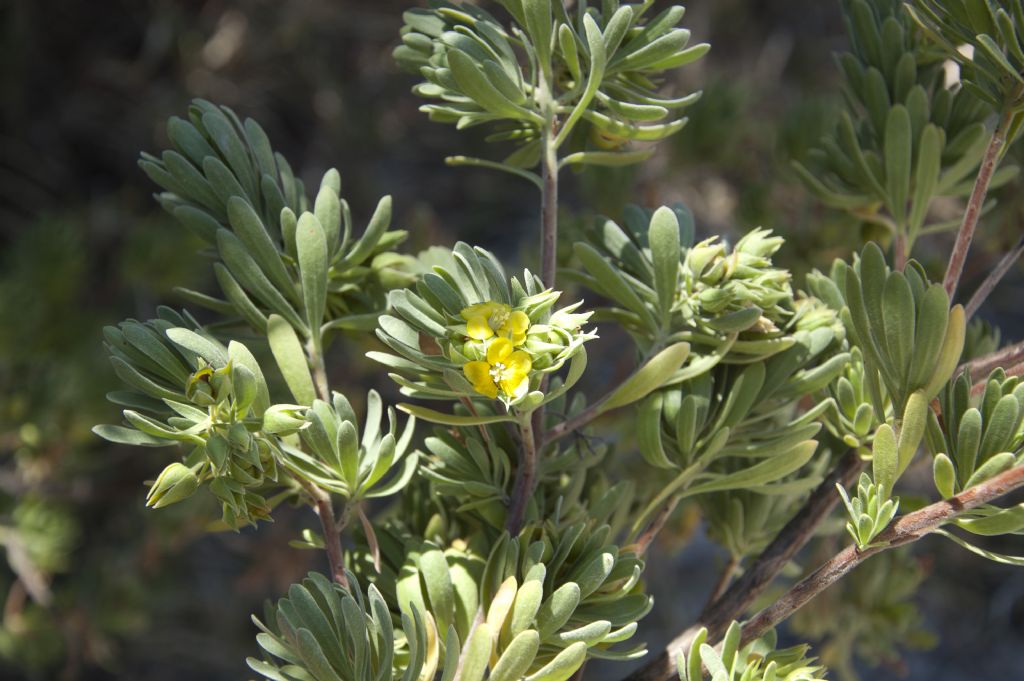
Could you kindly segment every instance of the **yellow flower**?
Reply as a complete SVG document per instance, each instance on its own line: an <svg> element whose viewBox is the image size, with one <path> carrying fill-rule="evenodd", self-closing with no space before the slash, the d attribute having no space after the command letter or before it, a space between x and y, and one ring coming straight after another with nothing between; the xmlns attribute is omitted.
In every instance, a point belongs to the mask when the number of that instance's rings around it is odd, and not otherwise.
<svg viewBox="0 0 1024 681"><path fill-rule="evenodd" d="M491 338L496 334L509 339L517 346L525 342L526 332L530 325L529 317L522 311L512 311L510 306L493 301L470 305L459 313L467 323L467 335L474 340L483 341Z"/></svg>
<svg viewBox="0 0 1024 681"><path fill-rule="evenodd" d="M508 317L510 313L510 307L493 301L474 304L462 310L460 314L467 323L467 335L474 340L486 340L494 336L496 328L500 327Z"/></svg>
<svg viewBox="0 0 1024 681"><path fill-rule="evenodd" d="M529 318L523 311L516 311L511 313L506 321L498 328L498 334L511 340L514 346L518 346L525 342L526 338L526 333L531 324Z"/></svg>
<svg viewBox="0 0 1024 681"><path fill-rule="evenodd" d="M509 338L499 337L491 341L487 349L486 361L472 361L463 366L464 373L478 393L491 398L497 398L499 387L506 397L517 397L528 387L528 377L532 367L532 361L526 352L514 349L513 343Z"/></svg>

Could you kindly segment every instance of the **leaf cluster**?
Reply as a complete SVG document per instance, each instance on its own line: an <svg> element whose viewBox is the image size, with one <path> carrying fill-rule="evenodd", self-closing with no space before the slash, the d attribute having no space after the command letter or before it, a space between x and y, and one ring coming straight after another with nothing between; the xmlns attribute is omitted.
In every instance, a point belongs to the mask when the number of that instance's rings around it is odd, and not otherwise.
<svg viewBox="0 0 1024 681"><path fill-rule="evenodd" d="M907 11L928 38L939 46L946 57L953 60L960 66L962 81L971 92L998 111L1010 111L1015 113L1010 141L1024 120L1024 92L1024 4L1019 0L999 0L979 2L975 0L950 0L939 3L932 0L915 0L907 4ZM972 48L968 52L963 46Z"/></svg>
<svg viewBox="0 0 1024 681"><path fill-rule="evenodd" d="M286 160L272 149L264 131L250 118L243 124L231 110L197 99L189 110L188 121L172 116L167 125L172 147L158 156L143 154L139 166L164 190L156 198L179 222L211 246L216 277L224 299L185 289L177 291L189 301L240 321L260 333L265 333L271 313L282 317L304 338L318 337L326 316L328 329L371 329L386 291L411 282L410 259L389 251L407 237L403 230L390 230L391 197L382 198L361 237L355 237L349 204L340 197L341 179L336 169L326 172L312 204Z"/></svg>
<svg viewBox="0 0 1024 681"><path fill-rule="evenodd" d="M987 144L984 122L991 108L976 97L972 88L947 84L941 56L921 36L915 24L899 4L890 0L847 0L844 13L852 51L838 55L837 62L843 76L846 105L832 134L821 140L819 147L810 153L806 166L798 162L793 165L805 184L823 203L849 212L863 220L880 224L905 241L908 253L919 234L945 225L928 225L928 209L936 197L967 195ZM993 180L998 186L1017 172L1008 166Z"/></svg>
<svg viewBox="0 0 1024 681"><path fill-rule="evenodd" d="M799 645L784 649L777 649L777 636L773 630L761 638L741 648L740 643L741 629L739 623L733 622L727 631L719 651L707 643L707 630L703 629L698 632L687 653L681 651L677 659L677 668L680 681L700 681L708 677L712 681L824 681L825 668L818 664L816 659L807 657L809 646Z"/></svg>
<svg viewBox="0 0 1024 681"><path fill-rule="evenodd" d="M651 3L602 2L599 8L580 1L573 12L554 0L506 0L502 3L513 20L506 24L478 6L435 1L427 8L406 11L401 44L393 53L400 66L425 78L412 91L434 102L421 107L435 121L455 124L460 128L493 123L497 129L488 140L515 142L517 149L502 162L513 168L531 168L540 162L543 136L556 133L556 149L567 139L579 121L585 121L593 131L595 151L583 151L567 156L564 162L612 165L641 161L650 153L613 151L630 141L658 141L680 130L687 120L677 114L698 99L699 93L673 98L658 93L665 72L699 59L710 47L705 43L689 46L690 31L677 27L685 10L674 5L651 17Z"/></svg>

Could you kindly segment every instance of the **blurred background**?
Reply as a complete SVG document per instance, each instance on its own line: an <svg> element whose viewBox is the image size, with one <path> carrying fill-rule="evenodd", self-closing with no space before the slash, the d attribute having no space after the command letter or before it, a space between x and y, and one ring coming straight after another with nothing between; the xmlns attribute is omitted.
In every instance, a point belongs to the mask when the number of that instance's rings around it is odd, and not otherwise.
<svg viewBox="0 0 1024 681"><path fill-rule="evenodd" d="M312 516L284 508L274 523L236 534L204 531L220 511L200 498L160 512L145 511L145 485L166 463L167 451L124 448L102 443L88 429L119 418L103 397L116 383L101 346L101 328L127 317L151 318L158 303L181 307L172 286L209 289L212 271L193 240L150 199L154 188L135 164L139 151L163 149L166 117L184 114L191 97L208 98L258 120L309 186L335 165L358 223L364 223L381 194L395 195L396 225L410 231L407 253L461 239L490 248L515 267L535 266L537 197L531 185L484 171L443 166L447 154L495 156L476 131L466 134L428 122L391 59L403 12L417 0L0 0L0 548L0 679L203 681L250 678L243 659L257 652L250 615L310 569L322 569L322 556L287 547ZM695 211L699 233L734 238L755 226L771 227L788 239L780 259L797 277L861 246L867 228L818 207L787 167L828 130L840 96L832 55L845 41L838 0L690 0L685 25L713 51L677 75L676 91L705 90L688 126L641 168L592 171L563 181L565 239L596 213L617 216L627 199L650 206L682 200ZM931 538L911 552L869 562L841 593L829 593L794 623L801 636L826 636L820 649L836 667L874 679L1005 679L1018 673L1024 641L1024 570L989 563ZM680 559L649 565L649 583L657 605L644 624L650 645L659 646L695 616L724 559L686 509L662 541L687 550ZM1021 232L1020 180L1007 186L968 265L966 293ZM340 389L390 388L362 356L373 342L364 338L335 349L332 380ZM1023 336L1019 302L1024 280L1017 267L982 313L1011 341ZM935 236L920 252L926 264L941 268L951 240ZM599 674L619 679L618 667Z"/></svg>

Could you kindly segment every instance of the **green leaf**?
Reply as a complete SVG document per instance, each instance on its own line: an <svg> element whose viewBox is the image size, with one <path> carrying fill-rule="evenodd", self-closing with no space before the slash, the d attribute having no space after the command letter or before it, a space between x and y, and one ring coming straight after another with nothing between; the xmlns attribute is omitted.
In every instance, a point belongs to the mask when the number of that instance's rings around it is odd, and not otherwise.
<svg viewBox="0 0 1024 681"><path fill-rule="evenodd" d="M476 416L463 416L441 412L417 405L406 403L400 403L396 407L406 413L429 422L457 426L471 426L502 422L515 422L515 418L507 414L500 414Z"/></svg>
<svg viewBox="0 0 1024 681"><path fill-rule="evenodd" d="M915 183L911 208L908 225L910 235L912 239L924 224L930 202L936 192L941 168L941 158L944 146L944 131L930 122L924 129L920 137L917 161L914 176Z"/></svg>
<svg viewBox="0 0 1024 681"><path fill-rule="evenodd" d="M537 55L537 60L545 74L549 74L551 66L551 49L553 30L551 0L521 0L527 32L531 38Z"/></svg>
<svg viewBox="0 0 1024 681"><path fill-rule="evenodd" d="M543 593L543 581L531 580L524 583L517 592L511 614L509 629L510 635L514 637L525 631L532 626L542 601Z"/></svg>
<svg viewBox="0 0 1024 681"><path fill-rule="evenodd" d="M488 112L504 118L519 119L526 118L527 111L503 95L488 79L474 59L461 50L453 48L447 51L448 64L452 74L460 89L477 104Z"/></svg>
<svg viewBox="0 0 1024 681"><path fill-rule="evenodd" d="M566 624L580 603L581 595L579 586L574 582L567 582L554 591L542 604L536 616L537 626L542 638L546 639L552 636Z"/></svg>
<svg viewBox="0 0 1024 681"><path fill-rule="evenodd" d="M758 487L776 481L797 470L810 460L817 448L817 441L807 441L795 447L789 455L772 458L745 469L694 485L684 492L684 496L691 496L704 493L734 489L751 489L756 492Z"/></svg>
<svg viewBox="0 0 1024 681"><path fill-rule="evenodd" d="M562 56L574 80L580 82L582 74L575 37L572 29L566 24L560 24L558 31L558 41Z"/></svg>
<svg viewBox="0 0 1024 681"><path fill-rule="evenodd" d="M983 507L987 515L977 518L960 518L955 521L958 526L974 534L984 536L995 536L1020 532L1024 527L1024 504L1020 504L1006 509L1001 509L994 507Z"/></svg>
<svg viewBox="0 0 1024 681"><path fill-rule="evenodd" d="M367 259L377 247L382 237L390 224L392 213L392 201L391 196L384 196L380 200L368 224L365 232L353 246L351 250L344 258L341 264L342 269L358 265Z"/></svg>
<svg viewBox="0 0 1024 681"><path fill-rule="evenodd" d="M271 351L286 382L296 402L303 405L311 405L316 397L314 386L305 354L293 327L283 318L273 313L268 319L267 332Z"/></svg>
<svg viewBox="0 0 1024 681"><path fill-rule="evenodd" d="M337 191L331 186L326 186L321 187L315 200L314 213L322 228L326 239L328 254L334 254L340 246L342 214L341 205ZM331 169L325 177L325 182L332 171L336 177L338 171Z"/></svg>
<svg viewBox="0 0 1024 681"><path fill-rule="evenodd" d="M658 326L650 311L624 277L593 247L587 243L577 242L574 246L574 251L589 273L594 277L602 292L606 294L620 304L641 317L645 325L652 329Z"/></svg>
<svg viewBox="0 0 1024 681"><path fill-rule="evenodd" d="M135 446L156 447L164 447L176 445L177 441L156 437L132 428L127 428L122 426L101 424L93 427L91 432L110 442Z"/></svg>
<svg viewBox="0 0 1024 681"><path fill-rule="evenodd" d="M286 318L292 325L306 333L308 329L279 289L269 280L238 237L226 229L220 229L217 236L218 250L227 268L243 287L251 293L272 311Z"/></svg>
<svg viewBox="0 0 1024 681"><path fill-rule="evenodd" d="M293 283L283 263L277 246L271 239L266 228L249 202L239 197L232 197L227 204L230 225L251 256L279 291L287 295L292 291Z"/></svg>
<svg viewBox="0 0 1024 681"><path fill-rule="evenodd" d="M929 405L929 399L920 391L914 391L907 400L903 413L897 448L898 464L897 478L905 471L911 462L924 435L927 424Z"/></svg>
<svg viewBox="0 0 1024 681"><path fill-rule="evenodd" d="M913 294L906 277L901 272L890 272L886 279L883 291L882 312L884 327L884 340L888 354L892 359L901 380L901 384L905 387L915 344L915 304Z"/></svg>
<svg viewBox="0 0 1024 681"><path fill-rule="evenodd" d="M670 380L674 372L681 368L689 354L690 344L681 342L669 346L657 354L622 383L600 406L599 414L638 401Z"/></svg>
<svg viewBox="0 0 1024 681"><path fill-rule="evenodd" d="M935 458L933 462L933 476L937 490L946 500L955 494L955 482L956 474L951 460L946 454L940 453Z"/></svg>
<svg viewBox="0 0 1024 681"><path fill-rule="evenodd" d="M228 363L228 354L220 343L208 337L185 328L171 328L166 331L167 337L176 345L201 357L213 366L218 368L223 367Z"/></svg>
<svg viewBox="0 0 1024 681"><path fill-rule="evenodd" d="M449 572L448 564L444 554L441 550L435 547L431 547L420 555L417 563L430 603L430 611L436 620L439 630L446 630L455 614L455 595Z"/></svg>
<svg viewBox="0 0 1024 681"><path fill-rule="evenodd" d="M462 670L459 681L482 681L488 665L495 637L495 633L487 623L481 621L474 628L467 641L463 653Z"/></svg>
<svg viewBox="0 0 1024 681"><path fill-rule="evenodd" d="M949 315L949 300L944 288L940 283L930 285L917 304L917 317L914 336L916 343L910 359L910 366L906 385L909 390L922 389L932 376L936 366L942 346Z"/></svg>
<svg viewBox="0 0 1024 681"><path fill-rule="evenodd" d="M296 233L296 242L306 319L310 329L314 331L313 338L317 341L319 334L315 331L320 329L326 308L328 281L328 247L326 237L320 221L312 214L308 212L299 217Z"/></svg>
<svg viewBox="0 0 1024 681"><path fill-rule="evenodd" d="M899 459L895 434L890 424L882 424L876 431L872 447L872 470L874 482L882 486L887 495L891 492L899 474Z"/></svg>
<svg viewBox="0 0 1024 681"><path fill-rule="evenodd" d="M994 562L999 563L1018 566L1024 566L1024 556L1014 556L997 553L983 549L945 530L938 529L933 532L953 541L969 551Z"/></svg>
<svg viewBox="0 0 1024 681"><path fill-rule="evenodd" d="M678 220L674 211L662 205L653 215L648 232L648 237L654 268L655 290L657 294L662 326L667 328L678 285L680 265L680 237Z"/></svg>
<svg viewBox="0 0 1024 681"><path fill-rule="evenodd" d="M342 422L338 428L337 437L337 448L341 472L349 488L354 490L358 483L358 474L360 449L356 429L353 423L347 420Z"/></svg>
<svg viewBox="0 0 1024 681"><path fill-rule="evenodd" d="M233 365L245 367L255 376L257 383L257 396L253 405L256 416L262 416L263 412L270 406L269 390L262 370L254 356L245 345L236 341L230 341L228 347L228 355Z"/></svg>
<svg viewBox="0 0 1024 681"><path fill-rule="evenodd" d="M582 665L586 657L588 646L583 642L576 642L563 649L553 660L532 675L526 677L525 681L567 681Z"/></svg>
<svg viewBox="0 0 1024 681"><path fill-rule="evenodd" d="M951 377L958 364L964 347L966 328L966 320L963 306L958 304L950 309L946 330L936 364L929 380L922 390L924 394L929 400L934 398Z"/></svg>
<svg viewBox="0 0 1024 681"><path fill-rule="evenodd" d="M564 157L560 162L560 166L573 165L592 165L606 167L621 167L638 163L648 159L653 155L655 148L615 152L597 151L591 151L575 152Z"/></svg>
<svg viewBox="0 0 1024 681"><path fill-rule="evenodd" d="M515 637L505 650L494 666L489 677L489 681L520 681L534 661L539 645L539 636L536 630L528 630Z"/></svg>
<svg viewBox="0 0 1024 681"><path fill-rule="evenodd" d="M909 113L904 105L896 105L890 109L886 122L884 141L884 152L888 206L896 222L901 225L905 224L912 163L912 129Z"/></svg>

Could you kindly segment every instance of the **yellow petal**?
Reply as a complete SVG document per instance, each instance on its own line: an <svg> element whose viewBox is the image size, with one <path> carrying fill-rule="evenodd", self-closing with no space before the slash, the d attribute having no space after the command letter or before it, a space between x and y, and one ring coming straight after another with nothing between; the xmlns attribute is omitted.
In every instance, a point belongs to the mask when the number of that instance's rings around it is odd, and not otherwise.
<svg viewBox="0 0 1024 681"><path fill-rule="evenodd" d="M482 316L486 319L505 306L494 301L488 301L486 302L473 304L461 310L460 315L468 321L472 317Z"/></svg>
<svg viewBox="0 0 1024 681"><path fill-rule="evenodd" d="M532 361L529 355L523 351L515 351L510 354L504 363L506 366L506 374L517 376L525 376L532 370Z"/></svg>
<svg viewBox="0 0 1024 681"><path fill-rule="evenodd" d="M515 335L520 334L524 334L530 326L530 321L528 316L522 311L512 312L505 324L511 334Z"/></svg>
<svg viewBox="0 0 1024 681"><path fill-rule="evenodd" d="M497 386L494 382L490 372L491 367L487 362L479 361L472 361L463 366L464 373L468 380L472 383L475 390L480 393L492 398L496 397L497 393Z"/></svg>
<svg viewBox="0 0 1024 681"><path fill-rule="evenodd" d="M487 351L487 360L491 365L502 363L513 353L513 345L511 341L506 338L499 337L492 340Z"/></svg>
<svg viewBox="0 0 1024 681"><path fill-rule="evenodd" d="M507 372L500 382L503 392L509 397L519 397L525 391L528 386L528 379L526 375L511 375Z"/></svg>
<svg viewBox="0 0 1024 681"><path fill-rule="evenodd" d="M476 340L486 340L495 334L489 325L487 317L478 315L471 317L467 320L467 335Z"/></svg>
<svg viewBox="0 0 1024 681"><path fill-rule="evenodd" d="M515 333L510 336L510 339L515 347L523 344L527 337L527 333Z"/></svg>

